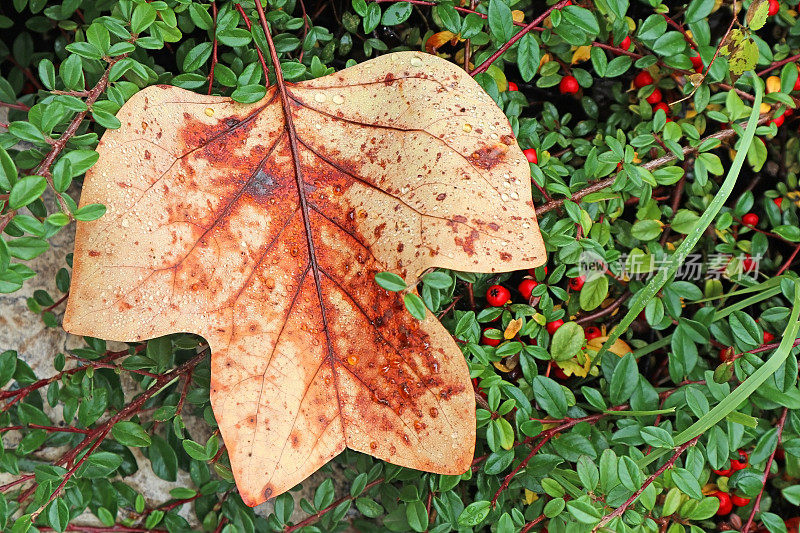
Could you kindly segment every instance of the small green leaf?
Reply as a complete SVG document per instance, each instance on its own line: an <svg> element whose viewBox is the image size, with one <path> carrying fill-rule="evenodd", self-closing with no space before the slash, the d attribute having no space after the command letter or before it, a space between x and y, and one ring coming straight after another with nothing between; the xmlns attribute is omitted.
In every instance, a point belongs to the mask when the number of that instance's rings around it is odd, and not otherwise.
<svg viewBox="0 0 800 533"><path fill-rule="evenodd" d="M375 275L375 280L378 285L389 291L396 292L401 291L407 288L407 285L403 278L394 273L388 272L380 272Z"/></svg>
<svg viewBox="0 0 800 533"><path fill-rule="evenodd" d="M134 422L128 421L122 421L115 424L112 429L112 435L115 440L121 444L128 446L139 447L145 447L150 445L152 441L150 437L140 425Z"/></svg>
<svg viewBox="0 0 800 533"><path fill-rule="evenodd" d="M490 502L485 500L476 501L468 505L460 514L458 518L458 525L464 527L471 527L479 524L488 516L491 506Z"/></svg>
<svg viewBox="0 0 800 533"><path fill-rule="evenodd" d="M12 209L18 209L27 205L39 198L48 186L45 177L32 175L33 176L27 176L19 180L12 188L9 199L9 207Z"/></svg>

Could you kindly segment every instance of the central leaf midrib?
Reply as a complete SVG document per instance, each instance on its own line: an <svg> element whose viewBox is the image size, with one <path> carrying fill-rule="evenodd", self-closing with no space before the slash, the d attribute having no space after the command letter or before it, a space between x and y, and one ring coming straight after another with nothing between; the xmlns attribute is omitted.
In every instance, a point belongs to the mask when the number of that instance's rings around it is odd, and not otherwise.
<svg viewBox="0 0 800 533"><path fill-rule="evenodd" d="M280 74L275 81L280 94L286 129L295 172L295 180L306 237L310 264L320 309L322 325L326 341L328 363L331 369L335 392L340 412L342 403L338 383L338 373L335 366L335 359L328 323L324 298L322 292L321 278L319 265L317 260L308 204L305 193L305 183L303 176L298 145L298 137L295 129L288 91ZM346 444L346 431L343 422L342 426L343 438Z"/></svg>

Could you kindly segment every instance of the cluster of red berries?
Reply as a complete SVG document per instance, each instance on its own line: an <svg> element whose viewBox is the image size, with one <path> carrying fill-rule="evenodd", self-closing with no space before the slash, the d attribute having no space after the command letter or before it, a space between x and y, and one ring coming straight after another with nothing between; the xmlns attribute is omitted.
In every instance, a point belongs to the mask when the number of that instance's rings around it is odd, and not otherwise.
<svg viewBox="0 0 800 533"><path fill-rule="evenodd" d="M738 507L742 507L749 504L751 499L722 491L715 491L709 495L716 497L720 502L717 515L722 516L729 514L732 510L734 505ZM747 467L749 456L744 450L738 450L739 459L731 460L727 469L715 470L713 472L720 476L730 476L734 473Z"/></svg>
<svg viewBox="0 0 800 533"><path fill-rule="evenodd" d="M507 304L511 299L511 293L505 286L495 284L489 287L486 292L486 299L488 304L494 307L501 307ZM529 277L525 277L519 284L517 288L519 292L526 301L530 300L532 292L539 282ZM568 284L571 289L576 291L581 290L585 282L585 276L579 276L569 280ZM545 327L549 334L553 335L559 327L564 324L563 320L559 319L547 323ZM484 345L496 346L500 343L500 339L490 339L483 334L481 341ZM592 336L591 339L599 335L597 328L588 328L587 332L591 329L597 330L597 334ZM545 274L548 273L545 266ZM528 149L533 151L535 158L535 151ZM587 336L587 340L591 337Z"/></svg>
<svg viewBox="0 0 800 533"><path fill-rule="evenodd" d="M653 111L654 113L660 109L663 110L666 115L669 116L671 112L669 107L666 103L662 101L663 96L660 90L656 87L650 95L646 99L653 107ZM653 85L655 81L651 74L648 71L644 70L638 73L634 78L633 82L636 89L640 89L650 85Z"/></svg>

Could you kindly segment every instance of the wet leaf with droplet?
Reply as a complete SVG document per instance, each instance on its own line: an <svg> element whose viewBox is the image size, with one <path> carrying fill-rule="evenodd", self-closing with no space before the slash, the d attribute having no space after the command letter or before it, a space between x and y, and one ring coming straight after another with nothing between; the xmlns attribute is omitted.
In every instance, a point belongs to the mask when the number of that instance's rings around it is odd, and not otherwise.
<svg viewBox="0 0 800 533"><path fill-rule="evenodd" d="M401 51L314 80L270 87L263 99L249 105L166 86L149 87L134 96L118 113L122 128L106 132L98 148L100 159L87 175L80 203L104 203L109 210L100 220L78 224L72 286L63 327L72 333L121 341L137 341L182 331L204 336L211 348L211 401L243 500L251 506L290 489L347 447L409 468L458 475L470 468L475 440L474 397L464 356L448 333L429 311L421 322L404 309L404 293L387 291L375 282L376 273L393 272L412 284L430 266L470 272L499 272L539 266L546 258L531 199L530 169L501 110L462 69L435 56Z"/></svg>

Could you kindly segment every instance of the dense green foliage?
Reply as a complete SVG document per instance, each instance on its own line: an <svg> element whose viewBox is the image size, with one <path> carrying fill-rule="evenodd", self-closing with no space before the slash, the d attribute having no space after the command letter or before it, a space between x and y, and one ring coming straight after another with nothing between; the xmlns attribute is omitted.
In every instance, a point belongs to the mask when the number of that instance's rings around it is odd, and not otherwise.
<svg viewBox="0 0 800 533"><path fill-rule="evenodd" d="M351 523L361 531L590 531L600 524L612 531L676 532L727 529L784 532L800 501L800 399L797 352L799 298L795 272L800 248L797 123L790 114L797 100L800 23L795 5L785 0L660 2L652 0L513 1L429 2L272 0L264 7L284 75L289 82L318 77L388 51L414 49L439 54L465 67L505 112L532 164L535 202L550 258L546 268L490 276L441 271L428 274L406 304L417 317L427 305L454 335L470 364L477 401L478 438L473 469L460 477L409 471L348 450L325 469L342 473L350 487L336 489L330 480L304 491L308 499L279 496L269 517L255 515L237 496L210 406L208 353L202 339L177 334L113 352L97 338L67 355L53 353L53 372L37 377L13 345L0 355L2 422L0 526L15 532L101 522L106 531L337 531ZM265 69L275 81L265 36L252 0L47 0L5 0L0 7L0 104L9 114L0 141L0 293L14 293L36 274L27 263L48 250L48 239L77 220L93 220L105 214L101 204L76 209L80 178L98 159L93 149L104 129L120 126L114 115L128 98L149 84L164 83L253 103L265 94ZM142 467L168 482L187 471L192 483L172 490L170 502L146 501L125 479ZM37 290L27 304L50 327L59 327L60 306L69 290L70 270L62 268L55 281L60 295ZM483 295L497 283L510 290L511 299L493 307ZM580 279L587 254L606 265L599 275ZM376 280L392 290L405 287L395 275ZM137 386L133 400L123 394L123 376ZM743 505L724 509L729 494Z"/></svg>

